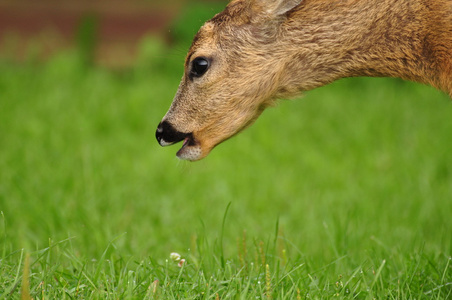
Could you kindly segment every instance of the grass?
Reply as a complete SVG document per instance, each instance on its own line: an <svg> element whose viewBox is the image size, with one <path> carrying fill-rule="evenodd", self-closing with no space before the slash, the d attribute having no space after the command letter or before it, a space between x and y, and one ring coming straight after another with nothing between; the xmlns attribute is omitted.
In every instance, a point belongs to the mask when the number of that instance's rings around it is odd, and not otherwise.
<svg viewBox="0 0 452 300"><path fill-rule="evenodd" d="M156 126L168 108L180 78L183 55L162 49L152 41L145 48L151 55L145 53L140 64L128 71L114 72L105 69L80 67L79 60L70 53L62 54L45 63L15 64L4 60L0 65L0 299L45 299L447 299L452 297L452 200L452 104L445 95L428 87L392 79L347 79L308 93L301 99L281 102L279 106L266 111L253 127L216 148L207 159L196 163L179 162L174 156L178 146L160 149L154 137ZM179 252L186 261L181 267L169 258L171 252Z"/></svg>

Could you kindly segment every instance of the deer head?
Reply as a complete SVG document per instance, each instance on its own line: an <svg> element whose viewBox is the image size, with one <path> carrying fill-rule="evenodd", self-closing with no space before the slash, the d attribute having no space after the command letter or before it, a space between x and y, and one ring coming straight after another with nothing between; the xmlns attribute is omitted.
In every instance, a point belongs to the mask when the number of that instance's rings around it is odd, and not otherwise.
<svg viewBox="0 0 452 300"><path fill-rule="evenodd" d="M161 146L166 146L184 140L182 147L176 154L181 159L195 161L207 156L215 146L252 124L267 106L271 105L274 100L288 93L282 81L282 70L283 66L275 63L278 31L279 25L283 23L288 12L299 4L303 0L233 0L224 11L202 26L194 39L185 61L185 72L171 107L158 127L156 136Z"/></svg>

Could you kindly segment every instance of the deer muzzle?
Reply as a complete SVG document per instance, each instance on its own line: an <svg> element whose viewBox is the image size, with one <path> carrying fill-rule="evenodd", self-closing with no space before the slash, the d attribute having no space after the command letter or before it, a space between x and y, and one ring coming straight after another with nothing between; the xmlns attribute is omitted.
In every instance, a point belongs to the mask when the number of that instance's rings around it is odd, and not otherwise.
<svg viewBox="0 0 452 300"><path fill-rule="evenodd" d="M182 146L180 150L176 154L178 158L185 160L195 161L203 158L201 147L197 141L192 133L184 133L177 130L167 121L162 121L158 126L156 132L156 138L158 142L161 146L167 146L172 145L181 141L184 141Z"/></svg>

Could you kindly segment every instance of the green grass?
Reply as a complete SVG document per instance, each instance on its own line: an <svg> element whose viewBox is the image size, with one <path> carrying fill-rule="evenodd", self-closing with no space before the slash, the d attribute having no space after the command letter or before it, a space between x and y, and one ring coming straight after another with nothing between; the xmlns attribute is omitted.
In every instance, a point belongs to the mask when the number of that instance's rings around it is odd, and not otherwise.
<svg viewBox="0 0 452 300"><path fill-rule="evenodd" d="M119 73L97 68L82 68L74 55L64 53L44 64L31 62L19 65L4 61L0 65L0 299L18 299L28 287L32 299L377 299L447 299L452 297L452 154L452 103L446 96L428 87L392 79L348 79L308 93L301 99L281 102L279 106L266 111L253 127L216 148L207 159L196 163L180 162L174 157L178 147L160 148L154 138L156 126L168 108L178 85L184 53L169 54L150 43L150 57L144 55L139 67ZM168 258L171 252L179 252L186 261L182 268ZM29 269L29 283L21 277Z"/></svg>

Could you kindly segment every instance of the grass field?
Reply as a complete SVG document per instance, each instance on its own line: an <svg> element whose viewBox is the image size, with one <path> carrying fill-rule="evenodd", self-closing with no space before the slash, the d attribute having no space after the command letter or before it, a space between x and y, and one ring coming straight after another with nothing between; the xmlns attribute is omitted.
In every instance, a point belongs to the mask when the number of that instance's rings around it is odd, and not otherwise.
<svg viewBox="0 0 452 300"><path fill-rule="evenodd" d="M393 79L347 79L308 93L298 100L281 102L279 106L266 111L253 127L216 148L207 159L194 163L178 161L175 156L178 146L162 149L153 138L156 126L170 105L182 72L183 51L171 52L152 41L143 46L145 53L133 69L121 72L81 67L75 54L64 53L45 63L31 62L19 65L6 61L0 63L0 299L204 299L452 299L452 102L443 94L428 87ZM180 268L170 257L170 252L178 252L186 262Z"/></svg>

